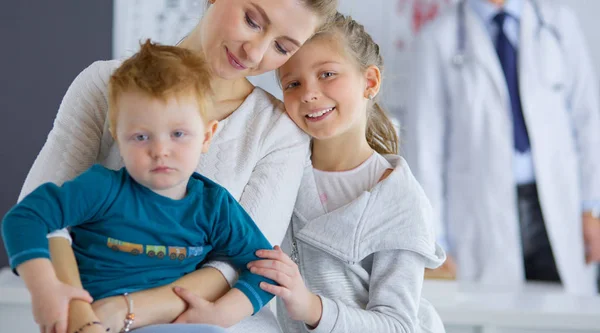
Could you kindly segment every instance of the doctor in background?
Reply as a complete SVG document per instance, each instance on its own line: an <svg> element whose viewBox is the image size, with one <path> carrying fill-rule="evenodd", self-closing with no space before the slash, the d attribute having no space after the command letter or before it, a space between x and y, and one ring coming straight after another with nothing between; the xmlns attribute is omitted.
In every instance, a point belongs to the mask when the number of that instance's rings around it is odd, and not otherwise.
<svg viewBox="0 0 600 333"><path fill-rule="evenodd" d="M566 291L579 294L597 293L595 262L600 261L600 113L598 96L600 92L583 36L572 10L552 1L526 0L464 0L453 6L424 29L416 40L410 97L403 120L404 154L434 206L439 240L451 257L445 266L431 274L456 274L457 279L492 285L520 286L525 280L553 281L562 283Z"/></svg>

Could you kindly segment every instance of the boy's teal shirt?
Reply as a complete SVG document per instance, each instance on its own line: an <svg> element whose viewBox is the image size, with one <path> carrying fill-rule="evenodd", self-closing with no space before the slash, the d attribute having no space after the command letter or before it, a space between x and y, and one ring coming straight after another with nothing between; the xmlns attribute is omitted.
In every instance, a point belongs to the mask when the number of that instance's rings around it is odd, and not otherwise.
<svg viewBox="0 0 600 333"><path fill-rule="evenodd" d="M193 271L208 257L230 261L240 272L240 277L234 287L239 289L251 300L255 313L274 296L259 288L259 282L275 283L270 280L249 272L246 266L249 262L260 259L254 253L260 249L272 249L270 244L250 217L226 189L205 177L195 173L188 182L186 196L180 200L174 200L157 194L133 180L124 168L116 172L99 165L95 165L77 178L60 186L50 183L43 184L8 212L2 223L2 233L12 269L26 261L37 258L50 258L46 235L50 232L71 226L73 247L80 271L83 286L96 299L147 289L168 284Z"/></svg>

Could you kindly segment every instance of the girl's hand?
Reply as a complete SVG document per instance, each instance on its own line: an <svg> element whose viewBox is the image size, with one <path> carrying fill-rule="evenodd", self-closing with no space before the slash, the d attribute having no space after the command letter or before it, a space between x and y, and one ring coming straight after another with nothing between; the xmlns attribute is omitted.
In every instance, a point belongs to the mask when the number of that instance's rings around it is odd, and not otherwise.
<svg viewBox="0 0 600 333"><path fill-rule="evenodd" d="M322 306L320 298L308 290L305 285L301 276L297 265L283 252L279 246L275 246L273 250L260 250L255 254L262 259L249 263L248 267L252 273L257 274L277 282L279 286L274 285L261 281L260 288L279 297L283 300L289 316L293 319L305 322L309 326L316 327L320 320L322 312Z"/></svg>

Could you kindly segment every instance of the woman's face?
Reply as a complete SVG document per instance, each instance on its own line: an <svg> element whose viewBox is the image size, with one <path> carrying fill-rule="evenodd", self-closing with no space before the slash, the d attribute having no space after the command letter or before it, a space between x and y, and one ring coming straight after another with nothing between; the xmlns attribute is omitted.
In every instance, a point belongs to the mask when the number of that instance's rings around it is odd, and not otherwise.
<svg viewBox="0 0 600 333"><path fill-rule="evenodd" d="M287 61L314 32L320 23L319 18L298 0L216 0L210 6L200 24L200 46L206 59L214 73L219 77L225 79L234 79L261 74L278 68Z"/></svg>

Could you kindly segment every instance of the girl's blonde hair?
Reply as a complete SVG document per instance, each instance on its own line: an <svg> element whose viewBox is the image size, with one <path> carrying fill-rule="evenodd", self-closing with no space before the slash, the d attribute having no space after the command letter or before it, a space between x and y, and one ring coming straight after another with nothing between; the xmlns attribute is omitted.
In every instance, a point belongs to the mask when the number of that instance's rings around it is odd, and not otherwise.
<svg viewBox="0 0 600 333"><path fill-rule="evenodd" d="M378 67L383 77L384 65L379 46L365 30L363 26L351 18L340 13L336 13L334 18L323 32L317 34L312 38L317 38L324 35L339 34L345 48L346 54L350 56L356 63L359 67L361 71L366 71L368 67L373 65ZM398 154L399 146L399 139L395 128L392 122L375 98L369 105L367 112L367 126L366 135L367 141L371 148L381 154Z"/></svg>

